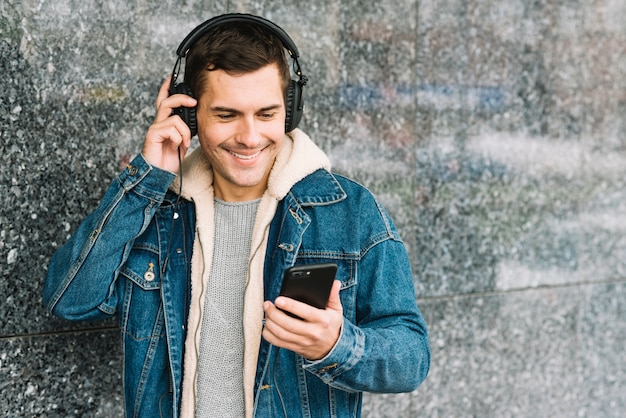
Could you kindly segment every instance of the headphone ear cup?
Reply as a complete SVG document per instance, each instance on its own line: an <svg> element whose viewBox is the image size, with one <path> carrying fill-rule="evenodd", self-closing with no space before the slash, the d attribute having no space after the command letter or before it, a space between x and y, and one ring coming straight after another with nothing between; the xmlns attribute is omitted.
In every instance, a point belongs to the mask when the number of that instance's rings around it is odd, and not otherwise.
<svg viewBox="0 0 626 418"><path fill-rule="evenodd" d="M302 87L300 83L294 80L291 80L287 91L285 103L286 112L285 127L285 131L289 132L295 129L298 125L302 117L303 111L303 107Z"/></svg>
<svg viewBox="0 0 626 418"><path fill-rule="evenodd" d="M192 137L197 134L197 123L196 106L192 107L181 107L173 109L173 113L179 115L183 121L187 124L191 132ZM189 96L193 98L194 97L189 86L186 83L182 82L175 85L172 92L171 90L169 95L176 94L184 94Z"/></svg>

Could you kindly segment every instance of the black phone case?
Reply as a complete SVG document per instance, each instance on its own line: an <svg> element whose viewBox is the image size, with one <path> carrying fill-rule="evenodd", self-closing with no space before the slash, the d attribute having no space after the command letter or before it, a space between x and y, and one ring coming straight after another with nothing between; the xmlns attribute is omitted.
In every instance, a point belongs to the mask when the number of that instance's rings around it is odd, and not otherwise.
<svg viewBox="0 0 626 418"><path fill-rule="evenodd" d="M331 288L336 275L337 267L336 263L322 263L318 264L313 264L294 266L286 270L280 293L280 295L289 297L296 300L306 303L319 309L325 309L327 304Z"/></svg>

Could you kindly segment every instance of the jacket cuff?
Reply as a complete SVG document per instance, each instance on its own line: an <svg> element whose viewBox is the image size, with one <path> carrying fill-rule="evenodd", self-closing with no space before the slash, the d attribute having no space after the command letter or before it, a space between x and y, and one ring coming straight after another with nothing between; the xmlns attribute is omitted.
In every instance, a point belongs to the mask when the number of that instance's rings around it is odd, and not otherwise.
<svg viewBox="0 0 626 418"><path fill-rule="evenodd" d="M304 367L305 369L321 378L326 383L330 383L337 377L353 368L363 356L365 344L365 336L362 330L352 324L344 318L344 320L339 338L337 342L330 352L322 359L314 361L306 361Z"/></svg>
<svg viewBox="0 0 626 418"><path fill-rule="evenodd" d="M127 191L133 190L140 194L152 199L158 200L163 197L172 183L176 179L176 174L170 172L151 165L145 159L142 154L138 154L119 175L118 179L123 189Z"/></svg>

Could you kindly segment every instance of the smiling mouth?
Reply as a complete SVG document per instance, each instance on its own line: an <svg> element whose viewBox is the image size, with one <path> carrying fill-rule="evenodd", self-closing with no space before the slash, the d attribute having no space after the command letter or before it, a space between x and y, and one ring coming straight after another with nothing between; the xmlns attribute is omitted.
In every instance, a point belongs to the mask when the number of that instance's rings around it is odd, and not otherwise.
<svg viewBox="0 0 626 418"><path fill-rule="evenodd" d="M229 151L231 155L235 156L237 158L243 160L252 160L258 156L261 152L263 150L259 150L259 151L251 155L245 155L241 154L231 151Z"/></svg>
<svg viewBox="0 0 626 418"><path fill-rule="evenodd" d="M229 153L235 157L241 160L248 161L253 160L259 156L263 151L265 147L260 149L256 152L252 154L241 154L236 152L232 150L228 150Z"/></svg>

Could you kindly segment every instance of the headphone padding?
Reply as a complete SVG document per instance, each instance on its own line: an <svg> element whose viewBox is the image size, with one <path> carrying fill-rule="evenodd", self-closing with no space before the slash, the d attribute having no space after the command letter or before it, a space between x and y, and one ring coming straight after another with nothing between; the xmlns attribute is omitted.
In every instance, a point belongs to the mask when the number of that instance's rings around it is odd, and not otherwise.
<svg viewBox="0 0 626 418"><path fill-rule="evenodd" d="M291 80L287 91L285 103L286 116L285 121L285 131L290 132L297 127L302 117L303 112L302 97L302 86L296 80Z"/></svg>
<svg viewBox="0 0 626 418"><path fill-rule="evenodd" d="M196 135L198 126L197 125L196 107L180 107L173 110L173 113L179 115L183 121L187 124L191 132L192 137ZM194 97L189 86L183 82L174 86L174 91L170 94L184 94L189 96L193 98Z"/></svg>

